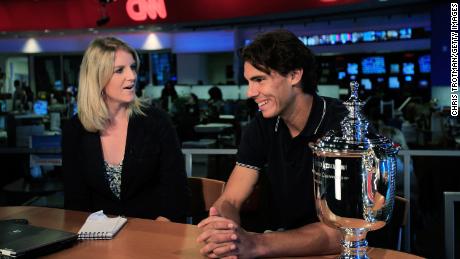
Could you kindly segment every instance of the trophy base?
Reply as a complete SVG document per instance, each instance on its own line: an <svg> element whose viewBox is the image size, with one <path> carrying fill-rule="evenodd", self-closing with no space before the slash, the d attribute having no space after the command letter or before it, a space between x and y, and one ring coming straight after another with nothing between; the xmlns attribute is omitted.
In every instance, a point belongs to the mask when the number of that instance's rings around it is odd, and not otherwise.
<svg viewBox="0 0 460 259"><path fill-rule="evenodd" d="M365 228L343 228L341 229L343 236L343 240L341 241L342 247L342 254L337 258L344 259L369 259L367 252L368 243L365 238L368 230Z"/></svg>

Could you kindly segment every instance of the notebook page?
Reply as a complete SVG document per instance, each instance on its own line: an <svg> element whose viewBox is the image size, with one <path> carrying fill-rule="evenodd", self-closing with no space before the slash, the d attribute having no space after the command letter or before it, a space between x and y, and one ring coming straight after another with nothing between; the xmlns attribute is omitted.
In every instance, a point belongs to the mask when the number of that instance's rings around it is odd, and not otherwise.
<svg viewBox="0 0 460 259"><path fill-rule="evenodd" d="M127 219L123 217L117 216L119 217L110 218L105 215L102 210L94 213L92 213L87 219L84 224L81 228L78 233L79 235L78 239L112 239L115 235L127 221Z"/></svg>

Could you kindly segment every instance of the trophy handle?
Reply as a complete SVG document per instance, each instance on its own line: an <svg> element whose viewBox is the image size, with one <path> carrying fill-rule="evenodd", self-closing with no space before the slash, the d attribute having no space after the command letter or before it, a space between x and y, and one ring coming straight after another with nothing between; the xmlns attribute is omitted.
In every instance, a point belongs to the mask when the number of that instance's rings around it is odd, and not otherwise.
<svg viewBox="0 0 460 259"><path fill-rule="evenodd" d="M379 211L385 204L385 196L379 193L378 188L378 184L380 180L379 163L379 159L373 149L368 149L362 158L363 167L364 167L363 174L363 196L364 196L362 200L364 204L364 219L370 222L375 222L376 215Z"/></svg>

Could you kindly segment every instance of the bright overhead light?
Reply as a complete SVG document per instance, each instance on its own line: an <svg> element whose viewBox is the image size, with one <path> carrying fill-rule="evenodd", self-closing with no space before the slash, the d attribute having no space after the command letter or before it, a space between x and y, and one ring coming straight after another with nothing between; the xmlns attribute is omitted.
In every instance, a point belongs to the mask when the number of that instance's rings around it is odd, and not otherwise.
<svg viewBox="0 0 460 259"><path fill-rule="evenodd" d="M158 37L155 33L150 33L144 42L142 49L147 50L155 50L160 49L163 47Z"/></svg>
<svg viewBox="0 0 460 259"><path fill-rule="evenodd" d="M37 53L42 52L42 49L38 42L35 38L29 38L25 43L22 49L22 52L27 53Z"/></svg>

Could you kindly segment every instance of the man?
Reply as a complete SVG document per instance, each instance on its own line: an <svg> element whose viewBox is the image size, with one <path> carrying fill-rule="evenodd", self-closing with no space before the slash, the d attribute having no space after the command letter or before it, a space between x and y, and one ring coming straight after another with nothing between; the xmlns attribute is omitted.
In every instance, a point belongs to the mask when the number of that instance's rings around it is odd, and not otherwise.
<svg viewBox="0 0 460 259"><path fill-rule="evenodd" d="M200 252L210 258L243 258L314 255L336 253L340 251L340 234L338 230L329 227L318 221L314 201L312 167L312 153L307 144L317 139L329 130L337 128L341 120L347 113L343 105L337 100L316 95L316 68L314 56L308 48L292 33L284 30L279 30L260 35L249 45L242 50L242 57L244 61L244 75L249 83L247 95L257 103L260 111L244 133L238 152L236 165L229 179L224 192L211 209L208 218L203 220L198 226L204 231L196 240L204 244ZM260 171L265 165L270 186L273 217L270 228L272 231L261 234L247 232L239 226L240 221L239 212L243 203L251 193L258 179Z"/></svg>
<svg viewBox="0 0 460 259"><path fill-rule="evenodd" d="M14 80L13 86L14 84L15 91L13 95L13 110L21 111L21 113L24 109L27 102L27 97L25 92L20 81L18 80Z"/></svg>

